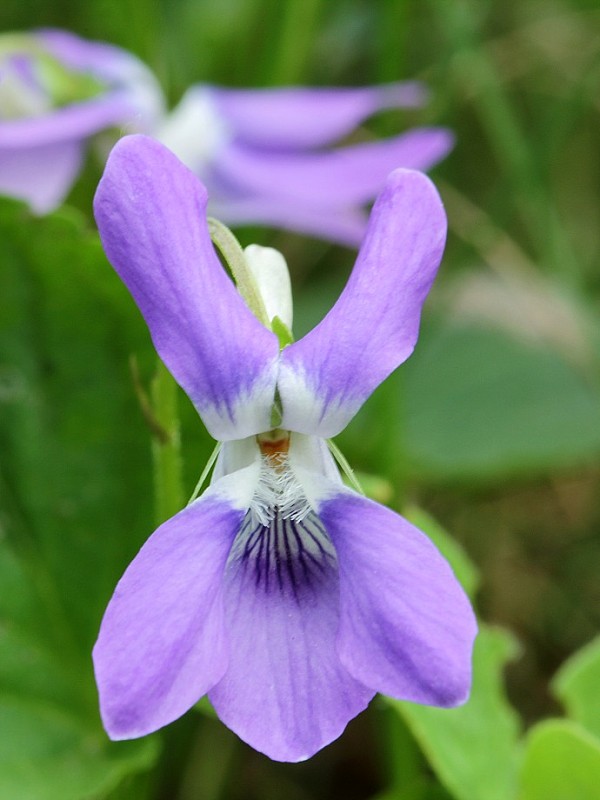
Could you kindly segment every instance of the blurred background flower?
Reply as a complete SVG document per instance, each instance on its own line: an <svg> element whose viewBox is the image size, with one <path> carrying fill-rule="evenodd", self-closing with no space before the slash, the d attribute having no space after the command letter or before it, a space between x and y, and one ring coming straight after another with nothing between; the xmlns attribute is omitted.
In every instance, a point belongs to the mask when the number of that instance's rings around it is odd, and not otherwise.
<svg viewBox="0 0 600 800"><path fill-rule="evenodd" d="M65 31L45 30L31 33L0 33L0 193L26 200L37 213L45 213L57 207L64 199L76 178L83 163L86 145L94 135L109 128L127 125L130 131L155 128L161 112L162 97L158 86L150 71L139 60L122 49L106 44L86 41Z"/></svg>
<svg viewBox="0 0 600 800"><path fill-rule="evenodd" d="M86 145L103 132L102 157L121 133L142 132L152 134L166 145L209 186L212 213L228 223L273 225L358 247L367 223L366 204L374 199L390 171L399 166L425 170L441 160L454 144L450 130L435 127L418 128L380 142L361 143L324 151L323 147L350 133L366 118L385 108L422 106L428 97L424 86L415 81L362 88L229 90L202 84L191 87L171 114L166 111L161 90L149 69L125 51L103 43L87 41L65 31L49 29L30 33L6 33L0 41L0 192L26 200L38 214L51 211L63 202L82 166Z"/></svg>
<svg viewBox="0 0 600 800"><path fill-rule="evenodd" d="M454 143L452 132L440 127L417 127L403 134L378 141L362 142L334 148L328 147L342 137L351 135L361 122L385 108L412 108L424 105L427 95L424 85L414 82L357 88L230 90L207 86L195 86L188 90L177 107L155 131L155 135L204 181L209 191L211 214L231 225L258 224L284 228L355 247L360 245L367 223L367 203L372 202L382 187L389 172L398 167L427 170L447 155Z"/></svg>

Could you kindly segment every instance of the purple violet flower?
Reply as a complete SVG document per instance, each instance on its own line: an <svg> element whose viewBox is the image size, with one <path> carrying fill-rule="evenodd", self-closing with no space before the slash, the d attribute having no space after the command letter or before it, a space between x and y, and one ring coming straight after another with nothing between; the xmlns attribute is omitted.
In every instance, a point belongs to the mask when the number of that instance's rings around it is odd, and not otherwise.
<svg viewBox="0 0 600 800"><path fill-rule="evenodd" d="M205 184L209 192L210 213L230 225L257 224L282 227L354 247L359 245L366 229L368 215L364 207L373 200L381 189L389 172L398 167L427 170L447 155L454 143L453 134L443 127L420 127L388 139L323 149L354 130L364 119L385 108L421 106L427 99L423 85L416 82L399 82L387 85L357 88L299 88L236 90L200 85L191 87L178 105L153 134L169 147Z"/></svg>
<svg viewBox="0 0 600 800"><path fill-rule="evenodd" d="M452 132L438 127L417 128L384 140L333 147L329 145L352 132L363 120L385 108L423 106L428 95L420 82L403 82L363 88L296 88L237 90L204 85L191 86L173 112L166 114L163 93L149 70L137 58L111 45L87 41L60 30L44 30L26 34L0 35L0 192L27 200L36 213L47 213L62 202L80 170L86 143L94 134L111 127L149 134L166 144L209 188L211 213L231 225L258 224L285 228L351 246L359 246L367 225L366 207L381 189L388 173L397 167L427 170L447 155L454 143Z"/></svg>
<svg viewBox="0 0 600 800"><path fill-rule="evenodd" d="M150 71L137 59L125 51L107 44L86 41L65 31L55 30L41 30L30 33L0 34L0 193L25 200L36 213L47 213L62 202L80 171L87 143L92 136L109 127L125 126L131 131L146 131L154 128L162 114L162 93Z"/></svg>
<svg viewBox="0 0 600 800"><path fill-rule="evenodd" d="M379 383L410 354L416 342L421 309L443 252L447 219L436 190L425 175L407 170L393 171L373 209L364 241L346 288L322 322L304 338L281 348L276 334L252 313L221 265L212 245L206 219L207 192L195 176L163 146L144 136L122 138L112 152L95 198L95 212L106 255L140 307L159 355L190 398L212 436L223 443L208 490L156 530L127 569L108 606L93 653L104 727L113 740L147 735L179 717L207 693L220 719L254 748L279 761L306 759L341 734L348 721L366 707L376 691L426 705L451 706L464 702L470 689L470 659L476 624L469 602L447 563L426 536L394 512L344 486L324 439L340 433ZM267 319L291 326L291 298L285 261L275 250L252 246L245 255L264 301Z"/></svg>

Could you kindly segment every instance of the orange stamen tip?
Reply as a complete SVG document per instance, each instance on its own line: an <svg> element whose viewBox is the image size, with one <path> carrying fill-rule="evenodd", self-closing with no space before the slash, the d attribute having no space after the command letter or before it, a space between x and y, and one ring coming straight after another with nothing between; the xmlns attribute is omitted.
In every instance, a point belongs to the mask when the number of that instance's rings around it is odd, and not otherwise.
<svg viewBox="0 0 600 800"><path fill-rule="evenodd" d="M258 435L257 440L261 454L271 460L279 460L285 457L289 451L290 441L290 437L289 433L280 431L272 431L267 433Z"/></svg>

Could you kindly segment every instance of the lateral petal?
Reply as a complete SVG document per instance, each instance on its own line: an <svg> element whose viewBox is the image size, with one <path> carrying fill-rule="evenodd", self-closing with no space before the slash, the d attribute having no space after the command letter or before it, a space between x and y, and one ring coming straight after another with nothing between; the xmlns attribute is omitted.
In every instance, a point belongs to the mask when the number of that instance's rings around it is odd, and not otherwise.
<svg viewBox="0 0 600 800"><path fill-rule="evenodd" d="M470 689L472 645L477 631L475 618L468 599L448 564L427 537L399 515L377 503L346 489L321 502L319 515L337 551L340 577L340 621L337 645L340 660L352 675L363 684L390 696L419 703L447 707L465 702Z"/></svg>
<svg viewBox="0 0 600 800"><path fill-rule="evenodd" d="M245 304L221 265L212 245L206 221L206 191L200 182L167 148L146 136L127 136L120 140L111 153L95 198L95 213L104 248L109 260L130 291L148 325L156 349L175 378L191 399L212 436L219 440L238 439L269 429L275 389L278 348L277 336L260 324Z"/></svg>
<svg viewBox="0 0 600 800"><path fill-rule="evenodd" d="M442 255L446 232L446 217L439 195L430 180L421 173L401 169L392 172L372 211L367 231L351 276L337 302L321 323L304 337L282 351L278 387L283 409L282 427L327 438L338 435L381 381L411 354L417 339L422 306L433 281Z"/></svg>
<svg viewBox="0 0 600 800"><path fill-rule="evenodd" d="M362 120L385 108L422 106L427 96L425 86L416 82L398 82L380 86L353 88L296 88L241 90L208 87L220 112L236 135L236 139L250 145L278 150L318 147L330 143L354 129Z"/></svg>
<svg viewBox="0 0 600 800"><path fill-rule="evenodd" d="M223 575L229 552L243 518L257 471L256 467L249 467L216 483L199 499L159 527L142 548L122 577L106 610L93 654L102 718L109 736L114 739L134 738L151 733L182 715L221 678L227 667L227 635L223 622Z"/></svg>

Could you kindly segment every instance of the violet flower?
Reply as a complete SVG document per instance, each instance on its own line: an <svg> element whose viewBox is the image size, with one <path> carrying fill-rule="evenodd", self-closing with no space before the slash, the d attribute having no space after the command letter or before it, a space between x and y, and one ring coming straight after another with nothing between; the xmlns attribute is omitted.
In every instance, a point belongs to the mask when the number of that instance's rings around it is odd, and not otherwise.
<svg viewBox="0 0 600 800"><path fill-rule="evenodd" d="M206 222L207 193L201 183L167 149L146 136L122 138L112 152L96 196L95 211L105 251L144 315L159 355L190 398L212 436L223 443L208 490L152 534L122 577L108 606L93 653L104 726L113 740L143 736L178 718L206 693L222 721L253 747L280 761L302 761L340 735L348 721L366 707L376 691L420 703L451 707L464 701L469 693L471 647L477 629L470 604L448 565L427 537L394 512L344 486L324 439L339 434L379 383L413 351L422 307L442 254L447 220L437 193L425 175L401 169L391 174L372 212L368 230L348 284L330 312L310 334L282 348L272 329L291 327L291 297L284 259L270 248L247 248L246 259L264 303L263 324L250 310L218 261Z"/></svg>
<svg viewBox="0 0 600 800"><path fill-rule="evenodd" d="M426 170L442 159L454 145L451 132L440 127L418 128L385 140L330 148L330 144L352 132L364 119L385 108L422 106L427 96L422 84L409 82L362 88L312 89L300 88L237 90L201 85L191 87L176 108L167 115L161 90L149 70L137 58L111 45L86 41L64 31L48 30L25 34L0 35L0 192L26 200L37 213L46 213L61 203L79 172L86 143L94 134L111 127L150 134L168 146L209 188L212 214L233 225L254 224L282 227L352 246L358 246L366 229L367 215L365 207L379 192L389 171L400 166Z"/></svg>
<svg viewBox="0 0 600 800"><path fill-rule="evenodd" d="M426 91L418 82L400 82L387 85L357 88L299 88L236 90L201 85L191 87L178 105L153 134L169 147L205 184L209 192L211 214L231 225L254 224L282 227L354 247L360 244L368 222L365 206L373 200L381 189L389 172L398 167L427 170L447 155L454 141L451 131L437 127L420 127L389 139L322 149L354 130L364 119L385 108L420 106L426 101Z"/></svg>
<svg viewBox="0 0 600 800"><path fill-rule="evenodd" d="M125 51L107 44L86 41L65 31L55 30L41 30L30 33L0 34L0 193L25 200L36 213L48 213L62 202L80 171L87 143L94 134L113 126L125 127L130 131L145 131L155 128L162 113L162 94L151 72L137 59Z"/></svg>

